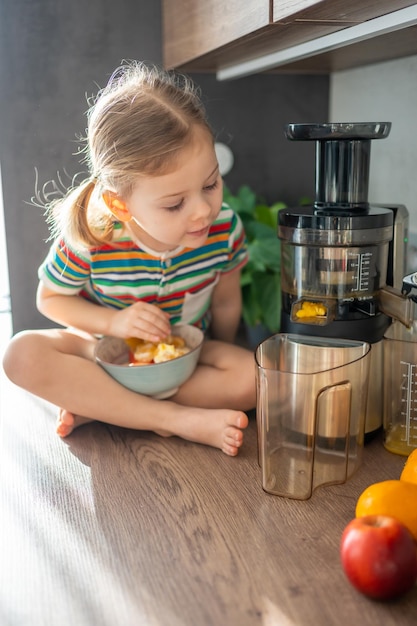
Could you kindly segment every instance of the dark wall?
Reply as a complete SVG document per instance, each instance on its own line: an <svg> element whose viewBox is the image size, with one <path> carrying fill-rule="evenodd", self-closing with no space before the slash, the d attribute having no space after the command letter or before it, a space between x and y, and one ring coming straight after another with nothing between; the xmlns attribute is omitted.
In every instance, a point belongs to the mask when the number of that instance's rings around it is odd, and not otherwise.
<svg viewBox="0 0 417 626"><path fill-rule="evenodd" d="M0 84L2 88L0 103L0 151L3 185L5 221L8 252L13 322L14 331L30 327L51 325L35 310L36 271L46 252L48 234L42 210L28 204L35 191L35 167L39 176L39 186L57 177L57 172L73 174L80 170L79 159L74 155L80 143L75 140L85 129L86 95L90 96L106 83L113 69L119 65L122 59L135 58L159 62L161 58L160 3L153 0L70 0L14 0L10 2L0 2Z"/></svg>
<svg viewBox="0 0 417 626"><path fill-rule="evenodd" d="M328 104L328 76L313 76L261 74L226 82L218 82L214 75L199 75L192 76L201 87L209 118L214 129L218 134L218 140L229 145L235 157L234 169L223 179L234 192L242 183L248 184L258 193L270 201L282 200L291 205L296 205L302 195L314 196L315 146L309 142L289 142L284 135L285 123L300 122L327 122Z"/></svg>
<svg viewBox="0 0 417 626"><path fill-rule="evenodd" d="M38 189L61 173L67 183L70 177L82 169L76 154L79 144L77 138L85 129L86 96L92 95L105 84L112 71L124 59L139 59L161 63L160 4L157 0L74 0L58 3L54 0L15 0L0 4L0 83L2 87L0 102L0 152L14 332L26 328L51 326L35 309L36 271L46 252L48 232L41 207L30 204L36 189L36 171L38 178ZM294 204L301 195L313 193L314 157L311 145L292 145L284 139L282 128L285 122L327 120L328 80L324 77L261 75L224 83L217 82L213 75L195 75L194 79L201 85L212 126L218 131L218 139L230 145L235 155L235 167L225 180L233 190L245 182L271 200L281 199Z"/></svg>

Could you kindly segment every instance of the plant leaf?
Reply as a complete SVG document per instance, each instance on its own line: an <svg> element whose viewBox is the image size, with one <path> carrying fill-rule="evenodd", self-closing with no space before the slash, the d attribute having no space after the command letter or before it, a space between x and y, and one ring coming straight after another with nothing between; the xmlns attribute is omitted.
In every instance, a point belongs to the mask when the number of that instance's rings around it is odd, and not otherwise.
<svg viewBox="0 0 417 626"><path fill-rule="evenodd" d="M267 238L269 239L257 240L259 239L253 241L248 244L248 248L250 268L249 269L261 271L269 270L272 272L280 273L280 243L278 239Z"/></svg>
<svg viewBox="0 0 417 626"><path fill-rule="evenodd" d="M270 208L271 215L273 228L276 230L278 226L278 214L281 209L287 208L286 204L282 202L275 202Z"/></svg>
<svg viewBox="0 0 417 626"><path fill-rule="evenodd" d="M250 284L246 284L242 289L242 299L243 303L242 316L245 322L250 326L254 326L259 323L263 324L272 332L278 332L280 325L281 304L280 281L279 275L266 272L254 272L252 275L252 280Z"/></svg>
<svg viewBox="0 0 417 626"><path fill-rule="evenodd" d="M257 204L255 211L255 218L259 223L267 225L273 228L273 219L271 215L270 208L265 204Z"/></svg>
<svg viewBox="0 0 417 626"><path fill-rule="evenodd" d="M242 292L242 317L248 326L255 326L259 323L263 324L272 332L278 332L280 325L281 297L280 288L280 242L277 236L278 211L287 206L282 202L276 202L271 206L253 192L248 185L242 185L234 196L225 185L223 195L224 200L241 218L245 231L248 244L249 261L242 270L240 283Z"/></svg>
<svg viewBox="0 0 417 626"><path fill-rule="evenodd" d="M244 185L239 188L237 196L240 201L241 205L241 211L253 215L255 214L256 200L257 200L255 192L253 192L249 186Z"/></svg>
<svg viewBox="0 0 417 626"><path fill-rule="evenodd" d="M257 303L260 311L259 321L265 325L271 332L278 332L280 325L281 303L280 280L279 274L272 274L268 273L260 274L257 273L253 278Z"/></svg>
<svg viewBox="0 0 417 626"><path fill-rule="evenodd" d="M261 240L266 239L273 239L277 240L277 235L276 228L273 227L264 223L252 221L250 225L251 235L253 239L257 239Z"/></svg>

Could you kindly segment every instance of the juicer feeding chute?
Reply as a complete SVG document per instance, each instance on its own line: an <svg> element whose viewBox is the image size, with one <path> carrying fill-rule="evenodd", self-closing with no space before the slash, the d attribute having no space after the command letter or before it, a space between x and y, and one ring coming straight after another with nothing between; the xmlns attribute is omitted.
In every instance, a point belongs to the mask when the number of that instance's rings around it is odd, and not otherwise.
<svg viewBox="0 0 417 626"><path fill-rule="evenodd" d="M388 136L391 128L391 122L377 123L292 124L286 126L286 137L291 140L297 140L301 141L312 140L316 141L316 190L315 207L332 206L340 208L344 206L351 208L365 206L368 202L368 192L371 140L384 138Z"/></svg>

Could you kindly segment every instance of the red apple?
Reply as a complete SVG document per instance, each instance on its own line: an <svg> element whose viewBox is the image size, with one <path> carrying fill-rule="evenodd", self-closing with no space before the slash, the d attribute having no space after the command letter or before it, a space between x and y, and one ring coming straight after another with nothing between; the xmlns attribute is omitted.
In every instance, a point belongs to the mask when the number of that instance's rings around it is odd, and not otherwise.
<svg viewBox="0 0 417 626"><path fill-rule="evenodd" d="M348 579L357 590L374 599L385 600L396 598L412 588L417 578L417 548L415 540L409 530L394 518L380 515L370 515L353 519L345 528L341 540L340 555L343 568Z"/></svg>

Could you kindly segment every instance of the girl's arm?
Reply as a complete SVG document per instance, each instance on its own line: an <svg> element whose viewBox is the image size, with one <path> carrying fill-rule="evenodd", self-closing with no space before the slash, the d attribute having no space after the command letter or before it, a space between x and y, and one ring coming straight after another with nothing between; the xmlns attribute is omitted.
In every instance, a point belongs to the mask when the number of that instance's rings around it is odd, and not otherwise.
<svg viewBox="0 0 417 626"><path fill-rule="evenodd" d="M234 342L240 321L242 305L242 300L240 282L240 270L236 270L222 275L214 290L212 297L211 310L212 315L211 330L213 338L228 342Z"/></svg>
<svg viewBox="0 0 417 626"><path fill-rule="evenodd" d="M147 303L139 302L120 310L113 309L95 304L77 295L65 295L53 291L40 282L37 293L37 306L39 311L48 318L61 325L74 327L92 334L109 335L125 338L130 337L137 337L152 341L162 341L170 332L169 316L157 307Z"/></svg>

